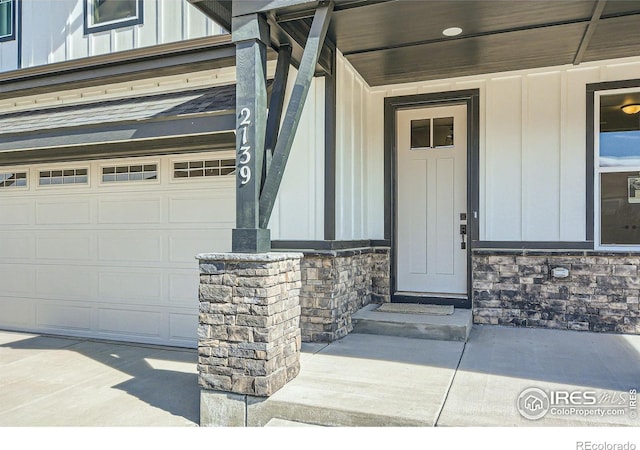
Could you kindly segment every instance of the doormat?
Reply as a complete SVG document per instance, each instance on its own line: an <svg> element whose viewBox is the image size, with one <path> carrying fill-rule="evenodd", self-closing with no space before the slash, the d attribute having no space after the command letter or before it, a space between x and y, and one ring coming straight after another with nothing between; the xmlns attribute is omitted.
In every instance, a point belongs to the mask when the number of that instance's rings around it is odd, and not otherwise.
<svg viewBox="0 0 640 450"><path fill-rule="evenodd" d="M428 305L422 304L400 303L384 303L375 310L378 312L393 313L414 314L443 315L452 315L454 312L454 307L450 305Z"/></svg>

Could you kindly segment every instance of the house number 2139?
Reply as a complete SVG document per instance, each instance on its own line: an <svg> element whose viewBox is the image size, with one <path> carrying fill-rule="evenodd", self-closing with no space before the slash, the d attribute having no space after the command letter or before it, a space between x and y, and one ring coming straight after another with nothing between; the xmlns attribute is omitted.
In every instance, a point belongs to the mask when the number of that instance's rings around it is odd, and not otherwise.
<svg viewBox="0 0 640 450"><path fill-rule="evenodd" d="M247 164L251 161L251 146L248 140L248 126L251 125L251 113L250 109L245 107L240 112L240 118L241 118L239 131L241 136L241 141L240 152L238 158L238 169L241 180L241 184L244 185L250 181L252 176L251 169Z"/></svg>

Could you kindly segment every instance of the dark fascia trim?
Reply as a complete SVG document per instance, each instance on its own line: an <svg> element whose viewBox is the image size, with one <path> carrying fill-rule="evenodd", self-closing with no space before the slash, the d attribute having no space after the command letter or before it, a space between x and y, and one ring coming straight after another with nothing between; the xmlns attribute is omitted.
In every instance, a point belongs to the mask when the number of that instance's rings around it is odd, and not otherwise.
<svg viewBox="0 0 640 450"><path fill-rule="evenodd" d="M139 157L171 154L192 153L202 151L216 151L235 150L235 134L231 132L213 134L186 136L119 142L115 142L55 148L46 148L15 152L8 152L0 153L0 166L13 166L31 164L39 164L45 162L66 162L128 157Z"/></svg>
<svg viewBox="0 0 640 450"><path fill-rule="evenodd" d="M53 92L63 89L74 89L119 82L124 82L145 77L156 77L231 66L235 65L235 47L228 34L179 42L78 59L0 73L0 99Z"/></svg>
<svg viewBox="0 0 640 450"><path fill-rule="evenodd" d="M121 28L139 25L143 24L144 11L143 8L143 0L137 0L137 13L136 17L115 21L101 25L89 26L89 13L88 2L93 0L83 0L83 14L84 18L83 27L85 36L92 33L97 33L111 30Z"/></svg>
<svg viewBox="0 0 640 450"><path fill-rule="evenodd" d="M594 241L595 225L595 218L594 214L595 204L594 192L595 188L595 147L594 137L595 129L595 91L590 91L587 87L586 98L586 152L585 171L586 187L585 191L586 199L586 215L585 219L586 228L585 232L587 241Z"/></svg>
<svg viewBox="0 0 640 450"><path fill-rule="evenodd" d="M271 244L272 250L341 250L362 248L369 247L389 247L390 242L385 240L274 240Z"/></svg>
<svg viewBox="0 0 640 450"><path fill-rule="evenodd" d="M336 93L336 75L325 75L325 109L324 114L325 124L324 147L325 145L324 158L324 239L328 241L334 240L336 236L336 125L337 110ZM332 67L335 67L336 57L336 51L334 45L331 50L332 54Z"/></svg>
<svg viewBox="0 0 640 450"><path fill-rule="evenodd" d="M111 142L120 142L129 140L160 139L170 137L186 135L208 134L235 130L235 115L233 111L223 114L187 115L169 119L159 120L119 122L105 126L90 125L70 128L57 128L53 130L44 130L39 133L28 132L11 135L0 135L0 152L12 152L45 148L66 147L77 145L87 145Z"/></svg>
<svg viewBox="0 0 640 450"><path fill-rule="evenodd" d="M472 248L475 249L491 249L512 250L516 251L523 250L536 250L540 249L557 250L592 250L594 247L594 241L474 241Z"/></svg>
<svg viewBox="0 0 640 450"><path fill-rule="evenodd" d="M16 29L18 26L16 19L18 16L16 10L18 7L18 2L21 0L12 0L11 4L12 12L12 33L6 36L0 37L0 42L4 42L11 41L16 39Z"/></svg>
<svg viewBox="0 0 640 450"><path fill-rule="evenodd" d="M307 18L313 16L313 12L319 2L318 0L253 0L249 1L238 1L233 3L233 16L262 12L277 11L278 16L278 20L289 21ZM350 9L358 7L365 7L373 4L382 3L395 0L335 0L335 11ZM191 0L194 1L203 1L201 0Z"/></svg>
<svg viewBox="0 0 640 450"><path fill-rule="evenodd" d="M586 89L586 159L585 163L586 171L586 241L594 241L595 237L595 184L595 175L596 171L595 162L595 134L596 130L595 117L595 92L600 91L634 88L640 88L640 79L629 79L616 81L593 83L587 84Z"/></svg>
<svg viewBox="0 0 640 450"><path fill-rule="evenodd" d="M597 91L607 90L611 90L627 88L635 88L640 87L640 78L635 79L631 79L605 82L591 83L586 85L586 91L593 93Z"/></svg>

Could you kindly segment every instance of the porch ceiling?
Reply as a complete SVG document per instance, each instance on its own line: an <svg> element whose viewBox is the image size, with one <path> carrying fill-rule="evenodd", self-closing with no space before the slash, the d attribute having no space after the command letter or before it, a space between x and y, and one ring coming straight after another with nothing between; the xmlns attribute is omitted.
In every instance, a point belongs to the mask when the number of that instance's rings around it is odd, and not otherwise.
<svg viewBox="0 0 640 450"><path fill-rule="evenodd" d="M494 0L399 0L360 2L338 0L328 34L330 38L371 86L530 68L640 55L640 0L530 0L516 1ZM285 29L308 29L311 19L302 11L284 8L276 11L276 21ZM441 33L447 27L460 27L464 31L459 36L447 38ZM279 2L271 2L275 8Z"/></svg>

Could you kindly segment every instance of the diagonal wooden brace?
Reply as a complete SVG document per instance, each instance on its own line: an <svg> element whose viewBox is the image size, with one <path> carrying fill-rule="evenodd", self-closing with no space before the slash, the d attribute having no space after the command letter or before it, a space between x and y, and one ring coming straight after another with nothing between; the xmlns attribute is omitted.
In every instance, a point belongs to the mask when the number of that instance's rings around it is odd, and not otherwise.
<svg viewBox="0 0 640 450"><path fill-rule="evenodd" d="M325 38L334 6L334 2L330 1L321 4L316 10L300 64L298 72L277 141L271 163L265 179L259 202L259 228L267 228L293 142L295 137L304 105L315 71L316 66Z"/></svg>

